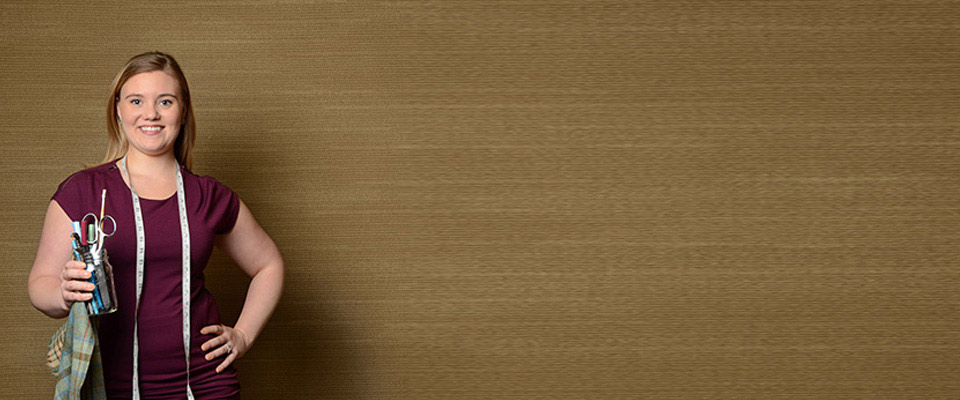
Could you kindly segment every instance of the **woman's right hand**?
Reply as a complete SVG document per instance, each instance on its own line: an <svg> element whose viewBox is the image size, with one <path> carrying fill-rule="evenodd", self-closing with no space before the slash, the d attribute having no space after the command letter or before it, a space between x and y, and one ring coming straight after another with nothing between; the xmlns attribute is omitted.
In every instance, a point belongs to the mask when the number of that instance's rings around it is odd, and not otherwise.
<svg viewBox="0 0 960 400"><path fill-rule="evenodd" d="M85 263L80 261L70 260L65 264L60 278L61 282L60 286L61 296L68 311L75 301L85 301L91 299L94 288L94 284L87 281L91 274L86 269Z"/></svg>

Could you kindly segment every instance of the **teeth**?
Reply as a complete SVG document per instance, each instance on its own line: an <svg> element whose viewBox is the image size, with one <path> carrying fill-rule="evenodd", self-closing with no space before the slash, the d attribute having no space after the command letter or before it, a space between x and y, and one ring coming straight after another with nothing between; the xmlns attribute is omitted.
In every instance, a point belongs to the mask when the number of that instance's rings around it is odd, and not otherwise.
<svg viewBox="0 0 960 400"><path fill-rule="evenodd" d="M149 131L154 132L158 131L162 129L161 127L142 127L141 129L145 131Z"/></svg>

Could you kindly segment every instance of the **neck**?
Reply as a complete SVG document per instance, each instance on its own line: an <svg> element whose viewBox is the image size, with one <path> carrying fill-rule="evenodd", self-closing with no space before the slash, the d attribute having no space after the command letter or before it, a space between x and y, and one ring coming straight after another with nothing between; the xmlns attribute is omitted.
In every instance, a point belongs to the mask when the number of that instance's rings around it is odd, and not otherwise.
<svg viewBox="0 0 960 400"><path fill-rule="evenodd" d="M159 155L147 155L132 149L128 149L127 156L127 169L131 175L150 176L162 176L170 173L177 168L177 162L172 151Z"/></svg>

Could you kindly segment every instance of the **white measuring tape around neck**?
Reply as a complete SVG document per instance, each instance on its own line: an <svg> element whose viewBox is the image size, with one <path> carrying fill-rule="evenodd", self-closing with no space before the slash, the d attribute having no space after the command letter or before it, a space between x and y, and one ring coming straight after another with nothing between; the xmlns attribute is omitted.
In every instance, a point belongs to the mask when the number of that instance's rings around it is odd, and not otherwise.
<svg viewBox="0 0 960 400"><path fill-rule="evenodd" d="M186 210L183 180L179 163L177 163L177 193L182 245L182 304L183 326L183 340L187 374L187 380L186 391L188 400L195 400L190 386L190 295L191 282L190 275L190 242L189 227ZM128 178L129 186L132 197L135 218L137 241L136 266L136 306L134 314L133 347L133 370L132 387L134 400L140 400L139 385L139 348L137 322L144 275L144 260L145 250L144 227L139 198L133 187L132 180L126 166L126 154L121 161L121 165Z"/></svg>

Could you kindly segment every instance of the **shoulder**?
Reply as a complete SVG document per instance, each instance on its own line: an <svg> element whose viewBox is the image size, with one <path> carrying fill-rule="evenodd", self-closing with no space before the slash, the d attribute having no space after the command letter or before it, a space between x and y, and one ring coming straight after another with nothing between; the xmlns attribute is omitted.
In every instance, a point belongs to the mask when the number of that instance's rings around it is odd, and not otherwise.
<svg viewBox="0 0 960 400"><path fill-rule="evenodd" d="M198 175L186 169L187 174L194 179L203 193L224 192L234 192L230 188L219 180L212 176L206 175Z"/></svg>
<svg viewBox="0 0 960 400"><path fill-rule="evenodd" d="M241 202L238 195L231 189L214 177L205 175L197 175L188 171L189 178L195 182L200 194L198 211L210 225L214 234L222 234L230 231L238 217Z"/></svg>
<svg viewBox="0 0 960 400"><path fill-rule="evenodd" d="M72 173L60 182L50 199L56 202L65 213L73 220L78 220L82 210L89 209L91 199L99 199L99 191L106 186L112 163L106 163L97 166L80 170Z"/></svg>
<svg viewBox="0 0 960 400"><path fill-rule="evenodd" d="M110 170L116 166L112 162L102 164L77 171L70 174L60 182L57 188L57 193L69 189L75 190L90 187L91 184L102 180L105 174L109 173Z"/></svg>
<svg viewBox="0 0 960 400"><path fill-rule="evenodd" d="M228 211L234 209L240 201L237 193L219 180L209 175L198 175L188 170L186 176L184 177L185 181L190 181L194 182L190 186L196 188L192 190L198 191L200 200L202 204L207 204L211 206L221 205L225 205Z"/></svg>

